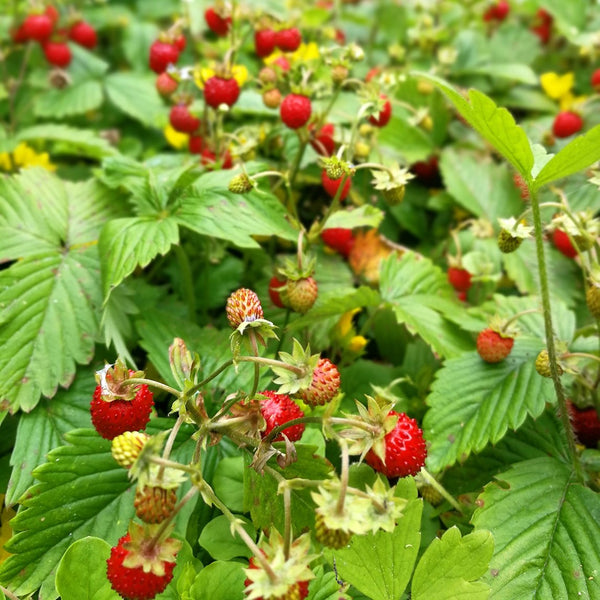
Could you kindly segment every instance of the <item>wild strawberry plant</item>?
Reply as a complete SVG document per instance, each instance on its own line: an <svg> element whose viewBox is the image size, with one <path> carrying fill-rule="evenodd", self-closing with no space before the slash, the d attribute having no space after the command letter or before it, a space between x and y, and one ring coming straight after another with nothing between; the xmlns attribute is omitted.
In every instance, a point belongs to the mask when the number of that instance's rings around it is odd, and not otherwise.
<svg viewBox="0 0 600 600"><path fill-rule="evenodd" d="M600 129L597 124L597 18L591 2L576 2L300 3L287 10L267 0L259 2L64 3L16 2L0 19L1 88L0 185L0 429L2 488L0 598L80 599L319 599L600 598L600 456L598 320L600 313L597 202Z"/></svg>

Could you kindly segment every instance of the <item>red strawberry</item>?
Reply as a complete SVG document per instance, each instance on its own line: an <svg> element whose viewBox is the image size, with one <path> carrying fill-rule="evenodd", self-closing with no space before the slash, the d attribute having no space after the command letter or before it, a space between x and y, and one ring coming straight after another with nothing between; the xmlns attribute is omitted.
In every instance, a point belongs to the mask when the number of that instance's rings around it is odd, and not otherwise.
<svg viewBox="0 0 600 600"><path fill-rule="evenodd" d="M577 437L582 444L588 447L596 448L600 439L600 421L598 417L598 413L594 407L581 409L576 406L570 401L568 401L568 409L572 424Z"/></svg>
<svg viewBox="0 0 600 600"><path fill-rule="evenodd" d="M480 332L477 338L477 351L482 359L488 363L498 363L505 359L510 353L514 344L514 338L509 336L503 336L489 327Z"/></svg>
<svg viewBox="0 0 600 600"><path fill-rule="evenodd" d="M529 190L525 181L523 177L518 173L513 173L513 181L516 187L519 189L522 200L528 200L530 196Z"/></svg>
<svg viewBox="0 0 600 600"><path fill-rule="evenodd" d="M187 44L187 40L185 36L182 34L178 35L173 41L174 46L175 45L179 52L183 52L185 49Z"/></svg>
<svg viewBox="0 0 600 600"><path fill-rule="evenodd" d="M204 141L202 137L198 135L190 135L188 143L188 148L190 153L201 154L205 147Z"/></svg>
<svg viewBox="0 0 600 600"><path fill-rule="evenodd" d="M22 33L26 40L34 40L40 42L47 40L53 32L54 23L51 17L44 13L42 14L30 14L26 17L21 26Z"/></svg>
<svg viewBox="0 0 600 600"><path fill-rule="evenodd" d="M404 477L417 474L424 465L427 454L426 446L422 431L415 420L409 417L404 413L399 413L395 411L390 411L389 415L398 415L398 420L394 428L384 437L384 462L372 449L365 455L365 460L372 468L388 477Z"/></svg>
<svg viewBox="0 0 600 600"><path fill-rule="evenodd" d="M213 7L209 7L204 13L205 20L208 26L217 36L222 37L226 36L228 34L232 21L232 17L230 16L224 17L217 13Z"/></svg>
<svg viewBox="0 0 600 600"><path fill-rule="evenodd" d="M284 52L293 52L298 49L302 41L302 37L300 31L296 28L288 28L276 32L275 37L275 43L278 48Z"/></svg>
<svg viewBox="0 0 600 600"><path fill-rule="evenodd" d="M384 104L382 109L377 116L373 115L369 117L369 122L373 125L379 127L383 127L388 124L391 117L392 107L390 102L384 94L381 94L380 97L385 100Z"/></svg>
<svg viewBox="0 0 600 600"><path fill-rule="evenodd" d="M71 26L69 33L69 38L76 43L85 48L92 49L97 45L97 33L93 26L84 21L79 21Z"/></svg>
<svg viewBox="0 0 600 600"><path fill-rule="evenodd" d="M338 228L330 228L322 231L321 233L321 237L324 243L329 247L335 250L347 258L352 248L354 241L354 237L352 229Z"/></svg>
<svg viewBox="0 0 600 600"><path fill-rule="evenodd" d="M590 80L591 85L595 92L600 93L600 69L596 69L593 73Z"/></svg>
<svg viewBox="0 0 600 600"><path fill-rule="evenodd" d="M280 115L283 122L286 126L292 129L298 129L307 123L310 118L312 110L311 102L309 98L303 95L295 94L288 94L283 100L280 107Z"/></svg>
<svg viewBox="0 0 600 600"><path fill-rule="evenodd" d="M414 174L421 183L428 185L434 185L438 183L439 179L439 164L438 159L434 154L424 161L419 161L415 163L410 167L410 171Z"/></svg>
<svg viewBox="0 0 600 600"><path fill-rule="evenodd" d="M369 82L379 75L382 71L382 67L374 67L370 69L365 77L365 82Z"/></svg>
<svg viewBox="0 0 600 600"><path fill-rule="evenodd" d="M270 29L263 29L255 32L254 37L255 49L256 55L262 58L269 56L274 50L276 46L276 33Z"/></svg>
<svg viewBox="0 0 600 600"><path fill-rule="evenodd" d="M187 105L185 104L176 104L171 108L169 119L172 126L175 130L184 133L193 133L200 127L200 120L191 114Z"/></svg>
<svg viewBox="0 0 600 600"><path fill-rule="evenodd" d="M43 52L48 63L55 66L63 68L68 66L70 64L72 57L70 49L66 43L47 41L42 44Z"/></svg>
<svg viewBox="0 0 600 600"><path fill-rule="evenodd" d="M556 137L563 138L568 137L580 131L583 126L583 119L577 114L570 111L563 111L556 116L553 125L553 132Z"/></svg>
<svg viewBox="0 0 600 600"><path fill-rule="evenodd" d="M491 6L487 9L483 16L483 20L488 22L491 21L502 21L506 18L510 11L510 7L509 3L505 0L499 0L498 2Z"/></svg>
<svg viewBox="0 0 600 600"><path fill-rule="evenodd" d="M321 178L322 184L328 195L333 198L335 197L339 189L342 184L342 180L345 178L342 189L338 197L340 201L344 200L348 195L351 185L351 177L347 176L343 176L335 180L328 177L326 170L324 169L321 174Z"/></svg>
<svg viewBox="0 0 600 600"><path fill-rule="evenodd" d="M323 405L329 402L338 394L340 385L340 376L336 366L325 358L321 358L314 369L311 383L307 389L301 391L300 394L304 402L312 406Z"/></svg>
<svg viewBox="0 0 600 600"><path fill-rule="evenodd" d="M290 70L291 66L289 62L285 56L279 56L274 60L273 64L279 67L282 71L286 72Z"/></svg>
<svg viewBox="0 0 600 600"><path fill-rule="evenodd" d="M113 589L125 600L150 600L165 589L173 577L173 573L176 563L172 562L161 561L162 569L162 574L155 574L155 570L161 571L160 566L147 572L142 565L131 568L124 566L124 561L133 552L129 547L131 540L129 533L118 540L117 546L112 548L110 556L107 560L107 576Z"/></svg>
<svg viewBox="0 0 600 600"><path fill-rule="evenodd" d="M218 160L215 153L208 148L203 148L200 153L201 157L200 162L209 170L214 170L220 164L220 169L231 169L233 165L233 161L230 153L228 149L225 150Z"/></svg>
<svg viewBox="0 0 600 600"><path fill-rule="evenodd" d="M471 275L466 269L454 267L449 267L447 273L447 277L449 282L456 291L461 292L466 292L470 288L472 284L471 279Z"/></svg>
<svg viewBox="0 0 600 600"><path fill-rule="evenodd" d="M162 95L166 96L170 95L177 90L178 86L178 82L173 78L166 72L164 72L157 76L155 85L158 92Z"/></svg>
<svg viewBox="0 0 600 600"><path fill-rule="evenodd" d="M274 305L280 308L284 308L285 306L281 298L280 293L277 288L282 288L286 285L287 281L286 279L280 279L275 275L270 279L268 292L270 298Z"/></svg>
<svg viewBox="0 0 600 600"><path fill-rule="evenodd" d="M50 18L54 26L59 20L60 16L59 12L56 7L52 5L48 5L45 10L44 13L46 15Z"/></svg>
<svg viewBox="0 0 600 600"><path fill-rule="evenodd" d="M541 43L545 45L549 42L551 35L551 25L546 23L542 23L542 24L531 27L531 32L538 36Z"/></svg>
<svg viewBox="0 0 600 600"><path fill-rule="evenodd" d="M136 431L144 429L149 421L151 410L154 404L153 395L146 385L137 386L134 398L130 400L118 398L110 401L103 399L102 388L99 384L95 389L92 401L90 406L92 423L97 431L103 438L111 440L126 431Z"/></svg>
<svg viewBox="0 0 600 600"><path fill-rule="evenodd" d="M332 156L335 150L335 142L333 137L334 133L334 125L330 123L325 123L311 138L311 145L318 154L325 156Z"/></svg>
<svg viewBox="0 0 600 600"><path fill-rule="evenodd" d="M282 394L278 394L272 391L264 391L259 393L268 398L260 401L260 407L261 413L266 422L266 429L260 434L263 438L270 434L273 429L290 421L304 416L303 412L299 407L288 395ZM301 438L305 428L305 424L297 424L287 428L272 441L283 441L283 435L287 436L290 441L297 441Z"/></svg>
<svg viewBox="0 0 600 600"><path fill-rule="evenodd" d="M151 45L149 53L149 65L152 70L158 74L164 72L167 68L169 64L176 64L179 56L179 51L175 45L157 40Z"/></svg>
<svg viewBox="0 0 600 600"><path fill-rule="evenodd" d="M306 277L295 280L288 280L285 291L283 292L282 301L294 311L302 314L306 313L314 304L318 295L318 287L316 281L311 277Z"/></svg>
<svg viewBox="0 0 600 600"><path fill-rule="evenodd" d="M575 258L577 255L577 251L572 244L570 239L567 233L559 229L555 229L552 234L552 239L555 246L562 254L569 258Z"/></svg>
<svg viewBox="0 0 600 600"><path fill-rule="evenodd" d="M240 86L234 78L223 78L215 75L211 77L205 82L204 91L204 96L206 104L214 108L218 108L221 103L231 107L237 100L240 93Z"/></svg>
<svg viewBox="0 0 600 600"><path fill-rule="evenodd" d="M11 29L10 34L12 39L14 43L19 44L25 43L29 40L26 35L23 22L15 29Z"/></svg>
<svg viewBox="0 0 600 600"><path fill-rule="evenodd" d="M260 300L255 292L246 288L240 288L232 293L227 299L226 308L226 314L230 325L233 329L237 329L241 323L254 321L257 319L262 319L264 315Z"/></svg>

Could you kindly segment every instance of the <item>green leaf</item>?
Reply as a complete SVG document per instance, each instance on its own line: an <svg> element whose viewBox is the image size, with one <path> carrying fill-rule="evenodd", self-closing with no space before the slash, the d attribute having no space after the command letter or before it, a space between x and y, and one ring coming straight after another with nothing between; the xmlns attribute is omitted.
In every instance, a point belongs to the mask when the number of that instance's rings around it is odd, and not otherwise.
<svg viewBox="0 0 600 600"><path fill-rule="evenodd" d="M215 561L206 567L198 574L190 591L191 595L194 600L242 600L244 588L245 574L243 570L244 565L238 562L231 562Z"/></svg>
<svg viewBox="0 0 600 600"><path fill-rule="evenodd" d="M430 136L417 126L409 124L406 120L399 117L393 117L386 127L382 129L379 135L379 141L384 147L395 155L399 153L410 163L425 159L434 151L434 145Z"/></svg>
<svg viewBox="0 0 600 600"><path fill-rule="evenodd" d="M542 413L546 404L555 402L552 383L549 379L541 377L535 370L535 358L543 346L540 340L521 336L516 338L511 354L502 363L492 364L485 363L476 352L469 352L457 358L448 360L438 372L427 402L430 407L423 422L424 436L430 443L427 460L428 468L434 472L465 458L472 452L479 452L489 443L496 443L504 436L509 428L516 429L522 425L528 415L536 417Z"/></svg>
<svg viewBox="0 0 600 600"><path fill-rule="evenodd" d="M410 580L419 549L421 536L420 527L423 504L421 499L413 499L407 505L393 532L380 531L376 533L353 537L349 546L333 553L337 570L341 578L349 583L372 600L393 600L400 598Z"/></svg>
<svg viewBox="0 0 600 600"><path fill-rule="evenodd" d="M440 168L447 190L460 205L477 217L484 217L497 228L497 217L505 218L519 213L522 209L522 201L510 175L505 165L499 165L490 161L484 161L470 153L449 148L442 153Z"/></svg>
<svg viewBox="0 0 600 600"><path fill-rule="evenodd" d="M102 103L103 99L102 86L98 81L88 79L84 81L70 85L63 89L54 89L47 91L37 97L34 107L35 114L39 117L46 117L60 119L64 117L86 113L99 107Z"/></svg>
<svg viewBox="0 0 600 600"><path fill-rule="evenodd" d="M418 74L423 77L428 79L443 91L467 122L487 140L507 160L511 163L520 174L527 178L529 177L534 163L530 143L523 129L516 124L512 115L504 108L499 108L487 95L475 90L470 90L468 101L464 98L449 84L442 79L423 73Z"/></svg>
<svg viewBox="0 0 600 600"><path fill-rule="evenodd" d="M68 151L74 155L84 156L97 159L117 154L117 151L105 140L99 137L95 131L84 129L75 128L67 125L55 124L44 124L26 128L20 131L17 137L18 141L41 140L46 140L62 142L63 151Z"/></svg>
<svg viewBox="0 0 600 600"><path fill-rule="evenodd" d="M109 557L111 548L108 543L101 539L89 536L77 541L69 547L59 563L56 575L56 588L62 600L119 600L120 596L111 587L106 575L106 561Z"/></svg>
<svg viewBox="0 0 600 600"><path fill-rule="evenodd" d="M340 586L337 582L334 573L330 571L326 572L322 567L318 567L314 570L315 578L309 583L309 594L306 600L338 600L340 596Z"/></svg>
<svg viewBox="0 0 600 600"><path fill-rule="evenodd" d="M513 600L517 598L585 598L596 600L600 597L600 582L597 577L600 566L600 500L598 494L576 483L570 467L548 456L518 463L497 478L500 483L490 483L485 489L473 518L476 529L486 528L494 535L495 549L487 579L491 586L494 600Z"/></svg>
<svg viewBox="0 0 600 600"><path fill-rule="evenodd" d="M15 445L9 462L13 467L5 500L8 506L14 505L34 481L32 471L46 460L46 456L49 451L63 443L64 435L71 430L83 427L91 427L89 407L93 390L93 374L86 369L80 372L68 390L58 392L52 401L42 400L31 413L21 415L18 426Z"/></svg>
<svg viewBox="0 0 600 600"><path fill-rule="evenodd" d="M444 312L453 312L453 320L462 308L454 298L454 294L441 269L433 264L431 260L411 252L406 252L400 257L396 254L392 254L382 262L380 267L381 277L380 287L382 299L390 304L398 322L405 325L411 334L418 335L437 352L444 357L456 356L472 348L472 342L469 336L463 333L458 327L443 316ZM440 300L453 300L452 302L440 302Z"/></svg>
<svg viewBox="0 0 600 600"><path fill-rule="evenodd" d="M476 580L485 574L494 549L494 539L489 531L477 531L462 537L458 527L452 527L444 533L442 537L434 539L421 558L415 570L412 586L412 600L454 600L458 598L469 598L469 600L486 600L490 594L489 584Z"/></svg>
<svg viewBox="0 0 600 600"><path fill-rule="evenodd" d="M179 224L201 234L228 240L241 247L258 248L259 244L250 236L256 235L265 236L275 236L292 241L297 239L297 232L288 222L285 210L278 199L271 193L261 190L251 192L242 196L231 193L227 188L233 172L225 170L202 175L179 199L180 207L174 212Z"/></svg>
<svg viewBox="0 0 600 600"><path fill-rule="evenodd" d="M568 144L548 161L538 174L534 181L535 188L539 188L553 181L569 176L582 170L600 160L600 125L597 125L585 134L577 137Z"/></svg>
<svg viewBox="0 0 600 600"><path fill-rule="evenodd" d="M244 463L241 456L225 457L220 462L212 482L214 490L217 496L231 511L240 513L243 512L244 506L243 497Z"/></svg>
<svg viewBox="0 0 600 600"><path fill-rule="evenodd" d="M461 70L459 74L468 74L481 75L514 81L530 85L536 85L538 82L538 77L530 67L521 63L488 63L484 65L480 65L466 69Z"/></svg>
<svg viewBox="0 0 600 600"><path fill-rule="evenodd" d="M176 221L171 217L161 218L149 216L114 219L106 223L100 236L99 243L102 268L102 285L105 296L125 278L132 273L137 266L145 267L159 254L164 255L169 251L172 245L179 243L179 233Z"/></svg>
<svg viewBox="0 0 600 600"><path fill-rule="evenodd" d="M29 411L37 404L40 395L54 396L58 385L65 387L71 383L76 365L89 362L93 355L101 301L97 236L102 223L114 213L115 196L105 188L93 182L71 184L62 182L43 169L28 169L18 176L0 180L0 256L3 261L21 259L0 273L0 395L13 410L20 408Z"/></svg>
<svg viewBox="0 0 600 600"><path fill-rule="evenodd" d="M560 21L564 21L564 25L582 29L585 27L588 4L585 0L570 0L568 3L561 0L544 0L544 8L550 12L554 17Z"/></svg>
<svg viewBox="0 0 600 600"><path fill-rule="evenodd" d="M214 559L226 561L233 558L244 557L248 558L252 556L252 552L241 538L237 534L232 535L230 522L225 515L219 515L208 523L203 529L199 538L198 542ZM243 517L237 516L242 523L244 530L249 534L252 539L256 539L256 531L252 523Z"/></svg>
<svg viewBox="0 0 600 600"><path fill-rule="evenodd" d="M343 228L350 229L365 226L376 228L380 225L384 215L381 210L370 205L364 205L349 211L345 210L340 210L333 213L326 221L323 226L323 229L334 228Z"/></svg>
<svg viewBox="0 0 600 600"><path fill-rule="evenodd" d="M118 109L134 119L151 127L161 127L166 123L168 111L158 93L156 89L153 77L130 72L115 72L105 78L105 87L108 98Z"/></svg>

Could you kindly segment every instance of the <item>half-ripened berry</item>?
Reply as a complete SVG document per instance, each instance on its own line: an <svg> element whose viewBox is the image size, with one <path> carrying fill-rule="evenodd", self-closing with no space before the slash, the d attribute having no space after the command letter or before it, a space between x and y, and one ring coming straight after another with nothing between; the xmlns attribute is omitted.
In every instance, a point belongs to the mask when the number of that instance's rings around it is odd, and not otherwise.
<svg viewBox="0 0 600 600"><path fill-rule="evenodd" d="M235 330L241 323L254 321L257 319L262 319L264 315L260 300L255 292L246 288L240 288L234 292L228 297L226 305L226 313L230 326Z"/></svg>
<svg viewBox="0 0 600 600"><path fill-rule="evenodd" d="M314 369L311 383L307 389L303 390L300 394L304 402L312 406L323 405L329 402L338 394L340 386L340 376L337 368L328 358L321 358Z"/></svg>
<svg viewBox="0 0 600 600"><path fill-rule="evenodd" d="M514 338L510 336L503 336L498 332L490 328L486 328L479 333L476 344L478 353L483 360L488 363L498 363L505 359L510 353L514 344Z"/></svg>

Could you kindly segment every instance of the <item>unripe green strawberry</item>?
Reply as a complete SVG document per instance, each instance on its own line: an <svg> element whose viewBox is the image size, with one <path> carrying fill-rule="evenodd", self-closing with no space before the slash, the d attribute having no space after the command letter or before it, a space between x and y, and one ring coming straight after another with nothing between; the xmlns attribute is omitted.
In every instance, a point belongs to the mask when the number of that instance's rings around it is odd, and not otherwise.
<svg viewBox="0 0 600 600"><path fill-rule="evenodd" d="M322 544L330 548L337 549L345 547L349 542L352 536L351 532L344 531L340 529L331 529L326 526L324 520L324 516L320 513L316 513L315 518L315 527L316 539Z"/></svg>
<svg viewBox="0 0 600 600"><path fill-rule="evenodd" d="M172 489L165 489L159 486L146 486L142 489L137 489L135 494L134 505L137 517L146 523L155 524L160 523L171 515L177 502L176 490Z"/></svg>
<svg viewBox="0 0 600 600"><path fill-rule="evenodd" d="M302 314L306 313L314 304L317 298L318 292L318 287L316 282L312 276L295 280L288 280L284 296L282 299L286 305L290 307L295 312Z"/></svg>
<svg viewBox="0 0 600 600"><path fill-rule="evenodd" d="M240 288L231 294L227 300L226 309L227 318L232 328L237 329L240 324L245 321L254 321L257 319L262 319L264 315L262 307L259 299L255 292L246 288Z"/></svg>
<svg viewBox="0 0 600 600"><path fill-rule="evenodd" d="M596 286L593 282L590 282L586 294L586 302L589 310L592 316L597 319L600 319L600 288Z"/></svg>
<svg viewBox="0 0 600 600"><path fill-rule="evenodd" d="M127 431L112 439L111 448L111 452L113 457L119 465L127 469L134 463L140 452L150 436L142 432L134 431Z"/></svg>
<svg viewBox="0 0 600 600"><path fill-rule="evenodd" d="M391 189L383 190L382 194L387 203L391 206L395 206L401 203L404 198L405 194L405 186L401 186Z"/></svg>
<svg viewBox="0 0 600 600"><path fill-rule="evenodd" d="M313 377L310 386L301 392L301 396L306 403L312 406L323 405L331 401L337 395L340 385L340 377L336 366L325 358L321 358L317 364L313 372Z"/></svg>
<svg viewBox="0 0 600 600"><path fill-rule="evenodd" d="M547 350L542 350L538 355L535 362L535 366L536 370L541 376L549 378L552 376L550 368L550 364L548 352ZM562 375L563 371L562 367L557 363L557 372L559 376Z"/></svg>
<svg viewBox="0 0 600 600"><path fill-rule="evenodd" d="M499 234L497 240L500 251L504 253L511 253L518 249L522 242L524 238L512 236L510 232L506 229L502 229Z"/></svg>
<svg viewBox="0 0 600 600"><path fill-rule="evenodd" d="M420 493L422 498L428 502L433 506L438 506L442 503L443 497L436 488L431 485L426 484L419 488Z"/></svg>
<svg viewBox="0 0 600 600"><path fill-rule="evenodd" d="M229 183L228 186L229 191L238 194L242 194L246 193L250 191L255 187L253 182L246 173L240 173L232 178Z"/></svg>

